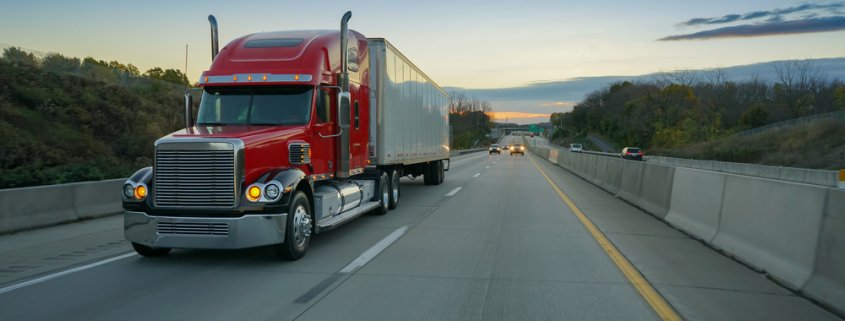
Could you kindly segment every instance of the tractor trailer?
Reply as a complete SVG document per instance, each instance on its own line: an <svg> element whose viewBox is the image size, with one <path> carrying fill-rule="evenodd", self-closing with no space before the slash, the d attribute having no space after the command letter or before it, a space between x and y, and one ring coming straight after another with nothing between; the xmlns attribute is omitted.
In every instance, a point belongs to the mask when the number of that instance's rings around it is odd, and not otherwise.
<svg viewBox="0 0 845 321"><path fill-rule="evenodd" d="M123 185L124 232L138 254L145 256L163 256L173 248L228 249L273 246L281 257L294 261L304 256L314 234L328 231L365 213L384 214L400 204L400 176L422 177L426 185L441 185L450 162L448 95L385 39L370 38L347 28L351 11L341 18L340 30L312 30L257 33L237 38L218 51L218 24L211 15L212 66L199 77L199 87L185 92L185 128L155 140L153 166L139 169ZM195 94L201 97L195 113L193 99Z"/></svg>

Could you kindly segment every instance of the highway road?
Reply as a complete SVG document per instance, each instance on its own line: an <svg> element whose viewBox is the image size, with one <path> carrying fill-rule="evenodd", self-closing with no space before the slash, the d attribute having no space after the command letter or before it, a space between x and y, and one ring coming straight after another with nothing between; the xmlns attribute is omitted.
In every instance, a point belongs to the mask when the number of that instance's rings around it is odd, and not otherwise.
<svg viewBox="0 0 845 321"><path fill-rule="evenodd" d="M628 204L536 156L491 155L476 153L455 157L443 186L425 186L421 180L403 179L400 207L384 216L367 215L337 229L315 237L306 257L296 262L279 261L270 248L231 251L175 250L164 258L143 258L134 254L121 238L122 220L113 217L0 237L0 320L663 320L839 320L836 316Z"/></svg>

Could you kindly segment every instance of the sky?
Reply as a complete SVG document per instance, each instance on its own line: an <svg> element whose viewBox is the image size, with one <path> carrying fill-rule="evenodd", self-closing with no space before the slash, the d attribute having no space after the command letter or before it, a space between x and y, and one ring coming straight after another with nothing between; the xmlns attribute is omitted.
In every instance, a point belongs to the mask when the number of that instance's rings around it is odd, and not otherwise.
<svg viewBox="0 0 845 321"><path fill-rule="evenodd" d="M727 0L689 1L651 0L630 1L610 0L576 1L559 0L485 1L295 1L84 1L0 0L0 43L43 53L56 52L66 55L132 63L143 71L153 67L185 69L185 45L189 47L187 73L193 82L210 64L208 14L214 14L219 22L221 45L240 36L263 31L337 28L342 14L349 9L354 13L349 26L369 37L385 37L442 87L461 90L490 101L497 117L523 123L547 120L549 113L567 111L592 89L549 91L530 99L522 99L539 86L587 78L645 75L658 72L738 66L778 60L845 57L845 1Z"/></svg>

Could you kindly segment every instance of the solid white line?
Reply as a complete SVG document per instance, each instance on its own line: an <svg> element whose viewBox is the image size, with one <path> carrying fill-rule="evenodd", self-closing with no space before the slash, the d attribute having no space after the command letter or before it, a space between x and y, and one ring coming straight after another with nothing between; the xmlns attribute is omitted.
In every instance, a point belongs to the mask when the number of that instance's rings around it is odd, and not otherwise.
<svg viewBox="0 0 845 321"><path fill-rule="evenodd" d="M0 289L0 294L6 293L18 289L43 282L66 275L81 271L112 262L130 257L136 255L136 253L132 252L115 257L96 262L86 265L63 271L41 277L16 284Z"/></svg>
<svg viewBox="0 0 845 321"><path fill-rule="evenodd" d="M349 273L362 266L363 266L397 240L407 231L408 225L401 227L390 234L371 247L350 263L338 272L342 273Z"/></svg>
<svg viewBox="0 0 845 321"><path fill-rule="evenodd" d="M473 175L473 178L476 178L480 176L481 174L482 173L477 173Z"/></svg>
<svg viewBox="0 0 845 321"><path fill-rule="evenodd" d="M463 187L458 187L448 192L450 193L445 194L446 197L450 197L453 196L459 192L462 188Z"/></svg>

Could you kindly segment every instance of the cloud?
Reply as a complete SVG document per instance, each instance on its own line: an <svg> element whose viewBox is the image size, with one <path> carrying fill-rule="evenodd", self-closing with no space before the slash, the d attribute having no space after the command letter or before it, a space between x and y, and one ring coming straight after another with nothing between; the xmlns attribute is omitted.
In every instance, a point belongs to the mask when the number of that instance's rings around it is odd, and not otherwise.
<svg viewBox="0 0 845 321"><path fill-rule="evenodd" d="M567 101L556 101L554 102L545 102L541 103L542 108L543 107L554 107L558 108L563 107L573 107L576 103L577 102Z"/></svg>
<svg viewBox="0 0 845 321"><path fill-rule="evenodd" d="M690 26L707 25L722 24L740 21L745 21L769 17L776 17L800 12L811 11L824 11L830 13L841 13L839 9L845 8L845 3L841 2L835 3L819 4L805 4L793 7L752 12L743 14L730 14L719 17L701 17L693 18L680 24L682 26Z"/></svg>
<svg viewBox="0 0 845 321"><path fill-rule="evenodd" d="M845 30L845 16L834 16L830 17L812 18L799 20L779 21L775 21L757 24L751 24L732 26L686 34L669 36L657 40L660 41L691 40L698 39L729 38L766 36L792 34L811 33Z"/></svg>
<svg viewBox="0 0 845 321"><path fill-rule="evenodd" d="M532 118L543 118L548 119L551 115L547 113L533 113L519 112L505 111L503 112L490 112L488 113L493 120L504 120Z"/></svg>

